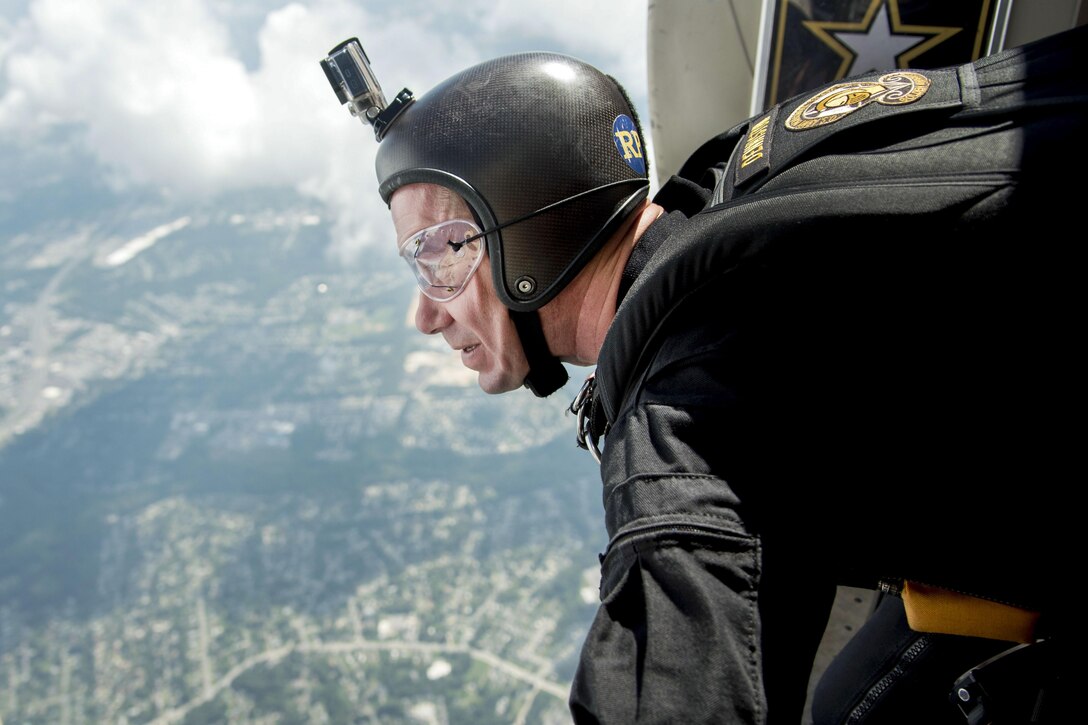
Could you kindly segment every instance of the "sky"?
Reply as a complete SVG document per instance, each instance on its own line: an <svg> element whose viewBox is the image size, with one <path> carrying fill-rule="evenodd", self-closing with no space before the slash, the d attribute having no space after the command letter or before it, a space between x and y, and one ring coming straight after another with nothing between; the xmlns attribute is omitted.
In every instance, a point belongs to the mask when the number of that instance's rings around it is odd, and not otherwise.
<svg viewBox="0 0 1088 725"><path fill-rule="evenodd" d="M364 46L387 98L406 86L418 95L457 70L495 55L526 50L552 50L580 57L622 80L646 120L646 0L553 0L543 4L511 0L398 0L37 0L0 0L0 153L74 155L87 160L91 172L116 193L150 193L178 201L205 200L226 192L263 187L290 187L325 204L331 231L329 253L348 264L358 263L364 251L393 234L387 210L378 197L372 163L377 147L372 130L352 117L338 103L317 62L337 43L356 35Z"/></svg>

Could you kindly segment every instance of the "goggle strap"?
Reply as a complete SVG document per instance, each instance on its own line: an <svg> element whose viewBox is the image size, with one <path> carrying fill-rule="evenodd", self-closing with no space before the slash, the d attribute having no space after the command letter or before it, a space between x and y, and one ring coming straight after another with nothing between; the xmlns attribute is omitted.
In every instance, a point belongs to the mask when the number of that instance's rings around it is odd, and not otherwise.
<svg viewBox="0 0 1088 725"><path fill-rule="evenodd" d="M606 190L615 187L635 183L642 185L648 185L648 181L643 178L631 178L607 183L578 193L547 205L525 214L492 227L458 243L460 246L491 233L513 225L545 213L563 205L573 202L597 192Z"/></svg>

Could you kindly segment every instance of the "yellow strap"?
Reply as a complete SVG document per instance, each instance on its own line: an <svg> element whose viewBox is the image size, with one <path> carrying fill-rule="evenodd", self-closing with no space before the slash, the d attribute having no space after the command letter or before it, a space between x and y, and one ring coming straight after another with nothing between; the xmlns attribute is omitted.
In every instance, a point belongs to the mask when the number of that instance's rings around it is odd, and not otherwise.
<svg viewBox="0 0 1088 725"><path fill-rule="evenodd" d="M1023 643L1035 641L1034 633L1040 613L913 582L908 580L904 585L902 595L909 627L915 631L969 636Z"/></svg>

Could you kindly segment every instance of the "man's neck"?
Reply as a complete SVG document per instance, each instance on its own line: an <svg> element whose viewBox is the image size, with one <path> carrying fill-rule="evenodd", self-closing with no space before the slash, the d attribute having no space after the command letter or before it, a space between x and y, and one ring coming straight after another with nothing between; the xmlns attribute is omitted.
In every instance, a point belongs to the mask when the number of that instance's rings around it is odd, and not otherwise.
<svg viewBox="0 0 1088 725"><path fill-rule="evenodd" d="M542 324L553 353L565 362L580 365L592 365L596 362L606 334L616 312L616 302L623 272L634 246L645 231L665 210L647 200L621 227L566 288L550 303L541 309Z"/></svg>

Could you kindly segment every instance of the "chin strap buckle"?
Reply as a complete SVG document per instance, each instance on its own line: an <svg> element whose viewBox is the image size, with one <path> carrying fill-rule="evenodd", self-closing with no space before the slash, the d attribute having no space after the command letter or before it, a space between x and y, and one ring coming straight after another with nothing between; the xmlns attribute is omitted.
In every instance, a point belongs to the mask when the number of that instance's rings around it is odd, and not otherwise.
<svg viewBox="0 0 1088 725"><path fill-rule="evenodd" d="M578 447L588 451L597 463L601 464L601 453L597 443L598 439L592 429L592 413L595 391L595 373L590 373L585 380L579 392L569 407L569 412L577 416L577 427L576 442Z"/></svg>

